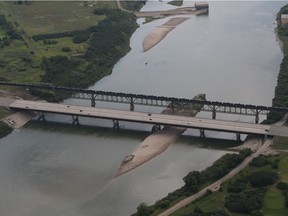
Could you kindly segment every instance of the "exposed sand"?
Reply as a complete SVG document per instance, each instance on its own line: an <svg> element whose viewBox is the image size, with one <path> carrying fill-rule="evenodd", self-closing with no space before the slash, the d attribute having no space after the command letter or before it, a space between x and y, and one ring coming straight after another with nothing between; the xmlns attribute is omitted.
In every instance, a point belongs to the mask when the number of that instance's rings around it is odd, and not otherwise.
<svg viewBox="0 0 288 216"><path fill-rule="evenodd" d="M17 112L1 120L4 122L12 128L15 129L17 129L21 127L31 120L35 115L36 117L36 113L27 111L19 111L21 112Z"/></svg>
<svg viewBox="0 0 288 216"><path fill-rule="evenodd" d="M147 137L140 145L132 154L127 156L122 162L115 176L116 177L128 172L142 165L163 152L173 143L178 139L181 134L185 132L186 128L176 127L170 127L166 126L161 130ZM175 104L173 109L170 107L166 108L162 113L165 114L171 114L185 116L189 116L194 117L200 110L201 106L194 106L187 104ZM194 96L194 99L205 99L205 95L201 95Z"/></svg>
<svg viewBox="0 0 288 216"><path fill-rule="evenodd" d="M170 145L171 144L176 141L176 139L187 129L183 128L165 127L162 130L155 133L147 137L141 144L132 154L135 157L130 161L125 163L124 160L122 163L120 167L115 176L116 177L123 174L128 172L135 168L140 166L166 150Z"/></svg>
<svg viewBox="0 0 288 216"><path fill-rule="evenodd" d="M144 52L145 52L153 47L158 43L171 31L177 26L189 18L183 17L179 17L177 18L172 18L168 21L162 25L158 27L152 32L146 36L143 42L143 48Z"/></svg>

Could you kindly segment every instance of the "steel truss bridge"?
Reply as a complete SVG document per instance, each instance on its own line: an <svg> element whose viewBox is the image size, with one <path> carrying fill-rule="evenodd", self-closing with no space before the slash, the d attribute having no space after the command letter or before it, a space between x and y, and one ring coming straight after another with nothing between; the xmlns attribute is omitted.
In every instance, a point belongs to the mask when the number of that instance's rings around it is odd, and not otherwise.
<svg viewBox="0 0 288 216"><path fill-rule="evenodd" d="M270 111L277 112L286 113L288 112L288 108L274 107L253 105L249 105L245 104L202 100L179 98L148 95L123 93L102 91L89 90L85 89L73 88L54 86L53 84L46 83L28 84L18 83L4 82L0 81L0 85L19 87L27 89L49 90L54 92L65 93L71 94L71 98L83 99L91 101L91 106L94 107L96 106L96 101L130 104L130 111L133 111L135 105L155 106L160 107L170 107L173 111L173 108L179 105L198 105L202 106L201 111L205 111L212 112L212 119L216 119L216 113L226 113L231 114L251 116L255 116L255 123L259 123L259 115L267 115Z"/></svg>

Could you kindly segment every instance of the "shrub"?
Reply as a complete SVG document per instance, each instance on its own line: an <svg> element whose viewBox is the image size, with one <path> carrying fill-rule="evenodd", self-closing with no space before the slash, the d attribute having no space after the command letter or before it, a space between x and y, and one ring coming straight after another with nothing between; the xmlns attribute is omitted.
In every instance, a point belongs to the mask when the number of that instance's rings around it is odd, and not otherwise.
<svg viewBox="0 0 288 216"><path fill-rule="evenodd" d="M71 48L69 47L63 47L61 50L64 52L71 52Z"/></svg>
<svg viewBox="0 0 288 216"><path fill-rule="evenodd" d="M251 173L248 177L248 179L250 183L253 187L261 187L274 184L278 178L278 174L276 172L266 171L258 171Z"/></svg>
<svg viewBox="0 0 288 216"><path fill-rule="evenodd" d="M284 182L281 182L277 183L276 187L280 190L287 190L288 188L288 183Z"/></svg>

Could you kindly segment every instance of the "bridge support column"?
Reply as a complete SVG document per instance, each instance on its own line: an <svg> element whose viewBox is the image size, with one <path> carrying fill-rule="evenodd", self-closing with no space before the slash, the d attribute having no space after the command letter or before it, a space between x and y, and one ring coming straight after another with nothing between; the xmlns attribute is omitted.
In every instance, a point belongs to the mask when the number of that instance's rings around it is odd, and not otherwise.
<svg viewBox="0 0 288 216"><path fill-rule="evenodd" d="M91 101L91 107L95 107L96 105L95 96L96 95L92 94Z"/></svg>
<svg viewBox="0 0 288 216"><path fill-rule="evenodd" d="M130 111L134 111L134 102L132 97L131 96L130 103Z"/></svg>
<svg viewBox="0 0 288 216"><path fill-rule="evenodd" d="M39 115L38 120L38 121L42 121L40 120L45 121L45 117L43 113L38 113L38 117Z"/></svg>
<svg viewBox="0 0 288 216"><path fill-rule="evenodd" d="M151 133L157 132L161 130L161 126L162 125L157 124L153 125L151 132L153 132Z"/></svg>
<svg viewBox="0 0 288 216"><path fill-rule="evenodd" d="M213 106L212 111L212 119L216 119L216 110L215 106Z"/></svg>
<svg viewBox="0 0 288 216"><path fill-rule="evenodd" d="M119 120L113 120L113 129L119 129Z"/></svg>
<svg viewBox="0 0 288 216"><path fill-rule="evenodd" d="M172 113L173 115L174 111L174 104L172 100L170 104L170 105Z"/></svg>
<svg viewBox="0 0 288 216"><path fill-rule="evenodd" d="M73 118L72 123L73 125L77 125L78 127L79 123L79 119L78 116L72 116L72 120Z"/></svg>
<svg viewBox="0 0 288 216"><path fill-rule="evenodd" d="M205 130L204 129L200 129L200 138L205 138Z"/></svg>
<svg viewBox="0 0 288 216"><path fill-rule="evenodd" d="M255 117L255 123L258 124L259 122L259 110L256 110Z"/></svg>
<svg viewBox="0 0 288 216"><path fill-rule="evenodd" d="M241 142L241 134L240 133L236 133L236 140L240 142Z"/></svg>

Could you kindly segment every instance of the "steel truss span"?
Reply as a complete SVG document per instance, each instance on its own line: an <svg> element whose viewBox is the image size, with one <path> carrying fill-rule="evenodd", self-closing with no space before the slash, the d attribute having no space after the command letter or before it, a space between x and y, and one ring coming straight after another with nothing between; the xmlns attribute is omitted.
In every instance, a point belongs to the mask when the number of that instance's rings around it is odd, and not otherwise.
<svg viewBox="0 0 288 216"><path fill-rule="evenodd" d="M46 83L28 84L5 82L0 81L0 85L20 87L28 89L40 89L53 91L55 93L70 93L72 98L83 99L91 101L91 106L95 106L97 101L101 101L108 102L130 104L130 110L134 110L134 106L137 105L153 106L162 107L166 107L170 106L172 108L178 105L199 105L202 107L201 111L207 111L212 112L212 118L215 119L216 117L216 113L223 113L252 116L255 116L255 122L258 123L259 119L259 115L265 115L271 111L284 113L288 112L288 108L273 107L235 103L214 101L199 100L182 98L158 96L151 95L133 94L116 92L100 91L72 88L55 86L52 84Z"/></svg>

